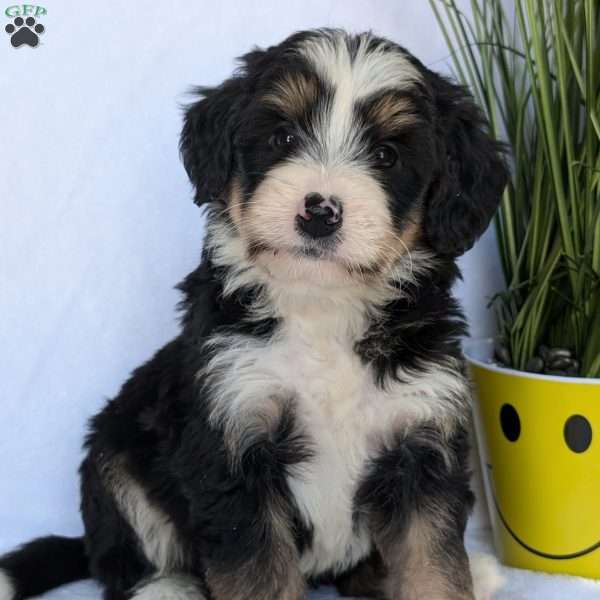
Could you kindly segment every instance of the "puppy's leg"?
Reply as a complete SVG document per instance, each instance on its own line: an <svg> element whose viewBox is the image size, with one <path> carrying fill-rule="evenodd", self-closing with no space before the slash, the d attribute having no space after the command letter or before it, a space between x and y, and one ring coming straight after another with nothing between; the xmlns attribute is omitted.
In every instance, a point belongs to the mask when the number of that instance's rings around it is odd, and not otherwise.
<svg viewBox="0 0 600 600"><path fill-rule="evenodd" d="M462 539L462 534L453 527L433 514L425 514L416 512L411 516L403 535L385 535L380 537L379 545L389 572L384 581L383 587L385 600L474 600L468 560Z"/></svg>
<svg viewBox="0 0 600 600"><path fill-rule="evenodd" d="M190 512L194 517L188 534L203 542L201 551L206 581L211 600L299 600L305 597L305 583L300 568L294 528L295 514L288 484L288 473L307 457L307 446L296 428L292 407L282 402L280 407L273 403L271 411L244 415L244 423L225 429L225 445L228 458L218 465L212 447L206 450L206 439L198 435L191 435L184 440L180 463L185 465L210 451L210 469L186 468L180 470L190 474L182 483L190 498Z"/></svg>
<svg viewBox="0 0 600 600"><path fill-rule="evenodd" d="M299 557L286 512L276 502L270 501L263 507L249 530L243 533L239 543L247 546L242 552L236 551L237 556L228 555L226 547L218 550L219 560L209 560L206 575L207 585L214 600L303 600L306 596L305 580L299 568Z"/></svg>
<svg viewBox="0 0 600 600"><path fill-rule="evenodd" d="M468 444L466 433L461 430L449 437L433 427L422 427L397 438L396 443L375 461L370 475L361 487L358 500L369 515L373 538L387 571L382 583L385 600L474 600L473 589L468 560L463 541L465 526L473 499L469 484L469 475L467 458Z"/></svg>
<svg viewBox="0 0 600 600"><path fill-rule="evenodd" d="M84 460L81 469L81 510L86 532L86 544L91 573L104 587L104 600L126 600L129 591L143 578L153 572L154 568L143 555L140 543L136 537L136 533L125 517L112 490L100 474L98 455L93 453Z"/></svg>
<svg viewBox="0 0 600 600"><path fill-rule="evenodd" d="M381 589L382 581L385 579L386 571L378 551L373 551L369 557L361 562L348 572L338 577L334 582L340 595L344 597L362 597L369 598L373 597L380 598L382 593Z"/></svg>

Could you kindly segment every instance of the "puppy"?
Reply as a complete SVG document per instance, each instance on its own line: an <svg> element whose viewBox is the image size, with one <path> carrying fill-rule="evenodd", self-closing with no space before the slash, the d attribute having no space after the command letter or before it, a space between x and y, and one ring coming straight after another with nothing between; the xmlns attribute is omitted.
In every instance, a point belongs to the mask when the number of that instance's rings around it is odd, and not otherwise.
<svg viewBox="0 0 600 600"><path fill-rule="evenodd" d="M245 54L235 75L216 88L198 88L199 99L187 109L180 144L184 165L194 186L196 203L206 207L208 224L201 265L179 285L184 296L181 334L131 375L117 396L92 420L81 471L81 508L86 534L78 540L54 537L34 541L0 560L0 599L17 600L90 575L104 586L104 600L301 600L312 583L334 583L343 595L372 596L389 600L472 600L475 593L462 537L473 498L469 485L468 453L469 389L459 344L466 322L450 290L459 273L455 261L486 230L508 178L501 148L490 136L484 117L467 91L432 72L400 46L370 34L350 35L336 29L296 33L279 45Z"/></svg>

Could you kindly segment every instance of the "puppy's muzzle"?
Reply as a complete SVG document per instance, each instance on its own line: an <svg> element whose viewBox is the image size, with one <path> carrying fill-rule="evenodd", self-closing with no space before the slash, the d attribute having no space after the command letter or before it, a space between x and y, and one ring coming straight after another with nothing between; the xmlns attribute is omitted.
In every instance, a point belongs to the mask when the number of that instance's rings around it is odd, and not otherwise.
<svg viewBox="0 0 600 600"><path fill-rule="evenodd" d="M324 198L321 194L315 193L311 193L306 195L296 218L296 225L301 234L311 238L322 238L331 235L341 228L343 217L343 207L341 202L336 196L331 196Z"/></svg>

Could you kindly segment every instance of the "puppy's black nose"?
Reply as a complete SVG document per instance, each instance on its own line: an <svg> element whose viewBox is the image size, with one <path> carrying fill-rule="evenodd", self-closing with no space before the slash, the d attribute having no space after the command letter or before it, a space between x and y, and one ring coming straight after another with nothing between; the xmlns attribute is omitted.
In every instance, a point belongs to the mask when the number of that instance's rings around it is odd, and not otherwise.
<svg viewBox="0 0 600 600"><path fill-rule="evenodd" d="M313 238L320 238L330 235L339 229L342 224L342 217L343 209L341 201L336 196L331 196L326 199L320 194L316 193L310 193L305 196L303 210L300 211L296 218L297 225L301 233Z"/></svg>

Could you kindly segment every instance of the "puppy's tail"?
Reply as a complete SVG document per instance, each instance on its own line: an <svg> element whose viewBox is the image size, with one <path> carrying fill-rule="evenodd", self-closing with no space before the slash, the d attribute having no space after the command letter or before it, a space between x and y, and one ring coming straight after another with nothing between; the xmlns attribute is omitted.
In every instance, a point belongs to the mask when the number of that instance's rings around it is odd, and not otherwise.
<svg viewBox="0 0 600 600"><path fill-rule="evenodd" d="M0 600L20 600L39 595L51 589L67 583L90 577L89 568L83 538L70 538L53 536L33 540L12 553L0 557Z"/></svg>

